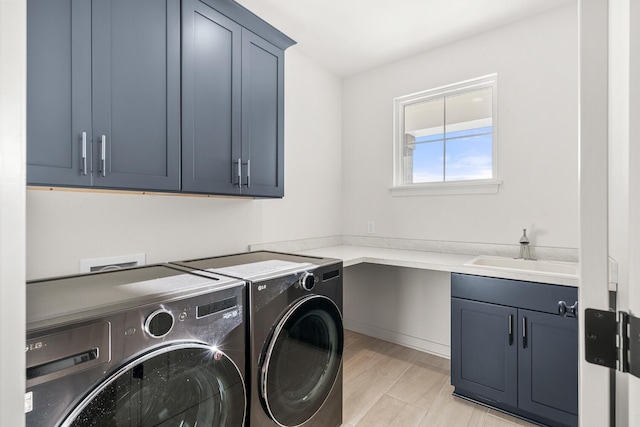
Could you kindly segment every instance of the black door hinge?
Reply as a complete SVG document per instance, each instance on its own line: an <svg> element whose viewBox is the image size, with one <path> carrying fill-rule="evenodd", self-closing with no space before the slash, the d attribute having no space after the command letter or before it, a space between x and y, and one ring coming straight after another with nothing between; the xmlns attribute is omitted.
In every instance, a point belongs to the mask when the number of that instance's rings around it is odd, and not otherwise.
<svg viewBox="0 0 640 427"><path fill-rule="evenodd" d="M632 375L640 378L640 318L632 316L625 312L604 311L593 309L585 309L585 357L587 362L630 373Z"/></svg>

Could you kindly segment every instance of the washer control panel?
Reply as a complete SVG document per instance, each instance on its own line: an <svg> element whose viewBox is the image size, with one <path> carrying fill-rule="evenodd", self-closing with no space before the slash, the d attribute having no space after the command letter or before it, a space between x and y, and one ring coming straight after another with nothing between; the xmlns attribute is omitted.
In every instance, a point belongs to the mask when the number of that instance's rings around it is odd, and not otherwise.
<svg viewBox="0 0 640 427"><path fill-rule="evenodd" d="M299 280L299 284L301 288L305 290L310 291L315 287L317 281L317 277L312 273L308 272L304 272L301 276Z"/></svg>

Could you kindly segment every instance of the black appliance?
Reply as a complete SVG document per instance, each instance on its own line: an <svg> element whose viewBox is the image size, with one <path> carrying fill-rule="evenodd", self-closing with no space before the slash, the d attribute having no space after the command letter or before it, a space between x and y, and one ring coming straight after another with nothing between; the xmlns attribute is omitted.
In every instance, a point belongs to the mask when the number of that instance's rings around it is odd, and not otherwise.
<svg viewBox="0 0 640 427"><path fill-rule="evenodd" d="M343 304L342 285L342 260L301 256L267 251L258 251L219 257L185 261L176 264L196 271L225 275L246 280L249 288L248 316L249 320L248 355L249 422L251 427L291 427L303 425L310 427L336 427L342 424L342 357L344 342L342 311Z"/></svg>
<svg viewBox="0 0 640 427"><path fill-rule="evenodd" d="M236 427L244 425L246 416L245 367L245 285L243 281L215 275L197 276L163 264L137 268L33 281L27 284L26 392L25 397L26 425L30 427L111 426L196 426Z"/></svg>

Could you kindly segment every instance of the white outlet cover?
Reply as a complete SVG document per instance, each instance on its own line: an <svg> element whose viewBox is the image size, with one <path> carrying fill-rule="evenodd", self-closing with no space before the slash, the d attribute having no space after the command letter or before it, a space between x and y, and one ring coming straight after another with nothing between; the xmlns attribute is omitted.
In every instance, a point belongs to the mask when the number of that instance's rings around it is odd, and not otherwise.
<svg viewBox="0 0 640 427"><path fill-rule="evenodd" d="M137 254L133 254L99 258L87 259L80 259L80 273L88 273L94 271L98 271L102 268L112 266L114 267L120 264L126 264L135 263L131 266L142 266L146 265L146 253L139 253ZM97 270L91 270L96 267L101 267Z"/></svg>

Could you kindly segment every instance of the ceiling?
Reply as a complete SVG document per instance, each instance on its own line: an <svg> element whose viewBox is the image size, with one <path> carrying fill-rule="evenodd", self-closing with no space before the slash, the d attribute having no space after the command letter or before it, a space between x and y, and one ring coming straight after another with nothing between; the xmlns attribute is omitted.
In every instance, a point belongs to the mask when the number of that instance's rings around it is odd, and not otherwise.
<svg viewBox="0 0 640 427"><path fill-rule="evenodd" d="M235 0L298 42L297 49L339 76L347 76L482 32L569 4L578 4L576 0L345 0Z"/></svg>

